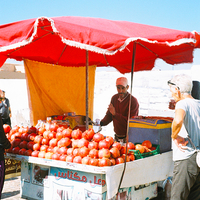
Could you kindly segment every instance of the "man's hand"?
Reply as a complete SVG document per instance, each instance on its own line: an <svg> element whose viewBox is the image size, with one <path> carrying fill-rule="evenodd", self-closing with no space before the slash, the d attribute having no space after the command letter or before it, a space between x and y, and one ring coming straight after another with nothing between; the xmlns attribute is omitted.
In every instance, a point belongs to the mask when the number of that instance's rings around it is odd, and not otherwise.
<svg viewBox="0 0 200 200"><path fill-rule="evenodd" d="M114 107L111 103L108 108L108 109L113 116L117 113L116 112Z"/></svg>
<svg viewBox="0 0 200 200"><path fill-rule="evenodd" d="M180 150L184 152L184 149L186 149L186 144L187 146L188 141L185 141L185 139L183 137L179 136L177 138L173 140L176 145Z"/></svg>

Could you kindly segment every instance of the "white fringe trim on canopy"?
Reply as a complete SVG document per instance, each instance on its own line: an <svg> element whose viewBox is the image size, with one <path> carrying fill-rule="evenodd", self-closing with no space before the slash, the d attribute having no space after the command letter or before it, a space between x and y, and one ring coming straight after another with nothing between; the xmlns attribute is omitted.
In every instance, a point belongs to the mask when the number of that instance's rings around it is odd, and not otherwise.
<svg viewBox="0 0 200 200"><path fill-rule="evenodd" d="M137 37L133 37L126 39L123 45L117 49L113 51L111 51L97 47L85 44L78 42L73 41L65 39L59 32L56 28L53 19L46 17L41 17L37 18L34 25L34 29L33 33L30 38L27 39L17 43L7 46L0 47L0 52L3 52L12 49L14 49L22 47L32 42L37 33L39 20L44 20L44 19L48 20L51 24L51 25L53 32L58 34L64 44L66 44L70 46L82 49L94 52L107 55L113 55L120 51L124 50L129 43L139 40L150 43L152 43L157 44L155 43L165 44L171 47L174 46L178 46L185 43L190 43L195 44L196 42L196 40L192 38L186 38L180 39L171 43L167 42L159 42L156 40L152 41L145 38ZM193 35L194 33L196 31L193 31Z"/></svg>

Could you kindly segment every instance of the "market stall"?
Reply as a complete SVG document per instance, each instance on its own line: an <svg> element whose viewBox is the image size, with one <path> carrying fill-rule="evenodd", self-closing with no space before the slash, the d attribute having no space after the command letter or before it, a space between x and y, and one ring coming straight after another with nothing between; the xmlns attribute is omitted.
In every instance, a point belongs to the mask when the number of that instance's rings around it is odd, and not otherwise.
<svg viewBox="0 0 200 200"><path fill-rule="evenodd" d="M9 154L6 156L22 161L21 193L23 198L29 197L36 199L56 199L55 196L59 189L67 192L65 199L71 200L72 199L86 199L88 192L93 193L94 197L96 193L96 198L92 199L100 199L104 200L109 199L115 199L120 178L119 174L122 173L123 165L118 165L111 167L97 167L72 163L31 157ZM121 193L127 190L127 195L131 196L131 199L137 199L138 197L142 197L142 193L146 194L145 198L155 197L157 189L156 181L161 181L172 175L173 164L172 159L172 153L170 152L165 153L127 163L126 172L121 187ZM35 178L34 173L36 166L40 167L42 170L46 171L45 176L39 178ZM137 186L143 186L143 188L137 188ZM146 189L148 192L144 193Z"/></svg>
<svg viewBox="0 0 200 200"><path fill-rule="evenodd" d="M0 66L4 63L7 58L13 58L17 60L23 60L26 68L26 77L28 84L28 90L30 105L32 124L36 125L39 120L46 120L47 116L62 114L66 112L76 112L77 115L86 115L86 127L88 122L88 117L92 117L95 67L108 66L112 66L122 73L146 70L151 70L156 59L160 58L170 64L175 64L187 62L192 62L192 54L194 49L200 47L200 38L198 33L194 33L150 26L128 22L116 21L94 18L72 17L61 17L53 18L41 17L36 19L31 19L0 26ZM101 181L95 182L94 187L98 186L98 194L104 199L109 199L114 198L118 191L119 182L122 181L120 187L121 191L125 188L131 195L131 199L134 199L135 185L149 184L166 178L171 175L172 164L171 151L130 162L105 168L74 164L64 162L45 159L33 158L29 156L14 156L14 158L22 161L22 177L21 192L24 196L43 199L49 199L53 182L57 180L55 174L72 172L74 174L80 173L82 180L81 184L90 185L91 181L95 178ZM48 181L45 179L41 185L36 184L37 180L33 180L33 171L36 165L45 166L43 171L48 171ZM58 190L65 190L63 182L68 179L62 176L57 183ZM69 87L72 87L73 94L66 96ZM76 91L80 85L82 86L76 97L72 98ZM31 192L34 191L37 196L31 193L26 193L31 186ZM45 77L47 73L52 75L56 78L52 78ZM72 68L70 72L66 72L67 68ZM125 169L123 180L121 174ZM74 182L69 181L69 187L71 183L73 187ZM71 73L78 75L73 78ZM152 192L155 185L151 185ZM63 92L57 89L64 88ZM85 74L82 78L77 74L81 75ZM42 189L43 193L37 192ZM11 158L14 155L8 154ZM69 192L72 198L73 193ZM54 94L59 92L59 96ZM59 83L63 81L63 85ZM88 184L86 180L90 180ZM147 187L143 187L144 191ZM64 77L70 75L65 79ZM55 79L59 76L58 80Z"/></svg>
<svg viewBox="0 0 200 200"><path fill-rule="evenodd" d="M98 67L105 66L112 66L122 73L126 73L145 70L150 70L154 67L154 63L157 58L162 59L169 64L187 63L192 62L194 49L200 47L200 38L199 33L182 31L152 26L123 21L114 21L105 19L85 17L56 17L52 18L44 17L20 21L0 26L0 65L1 67L7 58L11 58L24 61L26 66L26 60L35 61L42 63L50 64L48 69L53 75L55 72L54 68L59 66L68 67L76 67L80 68L85 66L85 102L80 102L85 109L84 113L76 113L86 115L86 127L88 124L88 117L93 115L89 110L89 103L92 110L92 103L87 101L92 97L88 95L89 90L88 82L89 77L88 66L94 66ZM35 108L31 99L31 94L29 94L31 117L31 121L34 125L40 119L37 113L33 111ZM42 104L41 108L43 113L47 108L46 103L40 98ZM43 94L43 91L33 90L33 93ZM71 109L64 112L74 112L73 107ZM34 80L33 84L36 85L38 82ZM44 74L42 77L37 77L38 80L43 78ZM50 90L45 94L48 97ZM62 110L57 104L56 108ZM56 88L56 84L50 86ZM73 86L69 81L67 84ZM51 101L50 104L48 108L51 107ZM46 118L42 118L44 121Z"/></svg>

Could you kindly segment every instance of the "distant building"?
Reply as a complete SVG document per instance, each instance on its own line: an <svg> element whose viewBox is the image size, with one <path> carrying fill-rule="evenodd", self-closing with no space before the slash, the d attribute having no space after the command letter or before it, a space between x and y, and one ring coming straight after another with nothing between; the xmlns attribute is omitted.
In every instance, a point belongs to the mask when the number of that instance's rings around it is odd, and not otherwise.
<svg viewBox="0 0 200 200"><path fill-rule="evenodd" d="M13 64L5 63L0 69L0 79L25 79L25 72L24 67L23 65L15 64L17 65Z"/></svg>

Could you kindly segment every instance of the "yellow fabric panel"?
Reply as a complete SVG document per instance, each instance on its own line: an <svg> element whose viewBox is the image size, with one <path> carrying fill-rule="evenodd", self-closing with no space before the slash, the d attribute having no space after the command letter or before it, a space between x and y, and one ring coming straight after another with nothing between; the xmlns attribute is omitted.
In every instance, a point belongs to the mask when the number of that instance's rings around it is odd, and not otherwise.
<svg viewBox="0 0 200 200"><path fill-rule="evenodd" d="M160 129L171 128L171 124L173 124L168 122L164 123L158 123L158 120L152 121L141 120L133 119L135 120L130 120L129 123L129 127L141 128L152 129Z"/></svg>
<svg viewBox="0 0 200 200"><path fill-rule="evenodd" d="M150 125L141 123L142 124L136 123L129 123L129 127L139 128L152 129L162 129L171 128L172 123L171 125L171 123L158 124L155 126Z"/></svg>
<svg viewBox="0 0 200 200"><path fill-rule="evenodd" d="M66 67L38 62L29 60L24 60L25 71L27 84L31 124L36 125L39 120L46 120L47 116L58 115L62 115L67 112L74 112L78 115L86 115L86 67ZM88 112L91 119L93 118L93 104L94 94L95 74L96 66L89 66L88 71L89 75L88 88L89 107Z"/></svg>

